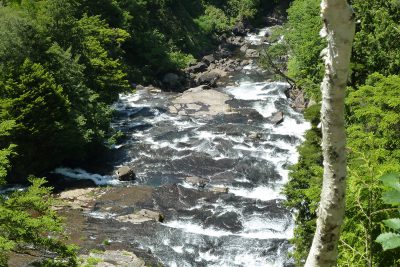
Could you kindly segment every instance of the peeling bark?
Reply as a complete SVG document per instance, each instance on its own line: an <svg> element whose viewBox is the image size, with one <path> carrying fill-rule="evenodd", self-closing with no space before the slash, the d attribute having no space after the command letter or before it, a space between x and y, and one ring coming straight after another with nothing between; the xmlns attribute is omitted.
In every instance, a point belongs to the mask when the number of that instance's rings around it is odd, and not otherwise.
<svg viewBox="0 0 400 267"><path fill-rule="evenodd" d="M345 208L346 172L346 153L345 149L346 141L344 122L344 101L349 70L351 51L355 30L355 25L352 7L348 5L347 0L322 0L321 7L321 16L325 24L320 34L328 40L328 46L322 52L325 63L325 75L321 85L322 97L321 117L323 138L322 142L324 173L320 204L317 213L317 228L305 267L327 267L336 266L338 252L337 248L339 239L340 231L344 216Z"/></svg>

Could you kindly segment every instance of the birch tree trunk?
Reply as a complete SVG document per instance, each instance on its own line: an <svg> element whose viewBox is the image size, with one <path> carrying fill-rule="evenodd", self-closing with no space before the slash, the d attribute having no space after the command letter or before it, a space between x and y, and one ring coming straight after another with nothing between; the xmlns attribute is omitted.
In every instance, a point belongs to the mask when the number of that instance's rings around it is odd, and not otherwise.
<svg viewBox="0 0 400 267"><path fill-rule="evenodd" d="M321 7L321 16L324 22L324 26L320 34L327 39L328 45L322 52L325 63L325 75L321 85L322 95L322 106L321 111L322 133L323 137L322 142L324 173L320 204L318 209L317 228L305 267L327 267L336 266L338 252L337 248L340 234L340 228L344 219L345 207L346 173L346 153L345 149L346 139L344 124L344 101L349 70L350 57L355 30L354 13L346 0L322 0Z"/></svg>

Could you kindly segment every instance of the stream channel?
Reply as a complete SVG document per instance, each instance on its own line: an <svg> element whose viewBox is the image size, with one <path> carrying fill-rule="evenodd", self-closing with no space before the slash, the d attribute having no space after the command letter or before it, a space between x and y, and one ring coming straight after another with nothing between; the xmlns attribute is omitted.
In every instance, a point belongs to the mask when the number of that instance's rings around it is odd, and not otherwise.
<svg viewBox="0 0 400 267"><path fill-rule="evenodd" d="M301 143L304 132L310 127L301 114L294 111L284 93L289 86L285 83L268 80L268 74L252 63L230 77L231 86L212 89L230 98L225 102L229 108L224 112L212 116L170 112L174 100L182 94L169 92L153 92L145 88L132 94L121 95L114 107L119 111L112 125L128 137L124 144L115 147L118 155L113 163L115 168L119 166L132 166L136 173L136 180L132 182L120 182L112 175L93 174L77 169L58 168L57 172L72 178L90 179L101 185L109 184L118 188L137 188L144 197L131 202L129 198L141 198L121 189L117 196L97 202L93 209L84 214L86 222L82 231L88 233L89 239L98 242L105 238L113 243L148 251L165 266L231 266L292 266L292 262L288 257L291 247L288 241L293 235L293 214L283 206L284 197L281 193L282 186L288 181L288 166L296 162L298 157L296 147ZM165 217L163 223L150 221L139 224L119 222L113 218L139 208L161 211ZM259 45L267 29L263 29L246 37L246 42ZM199 177L208 181L203 188L186 182L186 177ZM269 119L277 111L284 112L284 121L277 125ZM114 209L103 207L107 204L114 205Z"/></svg>

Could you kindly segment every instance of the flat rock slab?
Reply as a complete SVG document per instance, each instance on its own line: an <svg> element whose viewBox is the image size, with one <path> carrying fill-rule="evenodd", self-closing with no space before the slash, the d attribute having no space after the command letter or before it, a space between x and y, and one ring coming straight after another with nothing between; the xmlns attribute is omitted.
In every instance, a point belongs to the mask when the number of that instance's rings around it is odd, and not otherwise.
<svg viewBox="0 0 400 267"><path fill-rule="evenodd" d="M117 220L121 222L127 222L135 224L139 224L144 222L151 221L162 222L164 218L164 217L160 212L149 210L143 209L138 212L131 214L116 217L116 221Z"/></svg>
<svg viewBox="0 0 400 267"><path fill-rule="evenodd" d="M135 254L131 252L115 250L115 251L111 250L107 250L107 251L95 253L91 253L88 255L84 255L80 257L82 261L82 266L106 267L120 266L133 267L144 267L145 263L142 259L138 258Z"/></svg>
<svg viewBox="0 0 400 267"><path fill-rule="evenodd" d="M181 115L201 117L214 116L220 114L228 114L232 113L232 108L225 102L231 99L230 95L212 89L206 90L203 85L198 87L189 89L173 100L172 99L172 104L169 108L169 112L175 114Z"/></svg>
<svg viewBox="0 0 400 267"><path fill-rule="evenodd" d="M56 210L58 210L68 206L73 209L89 209L93 204L96 198L100 196L103 193L101 189L95 188L85 188L81 189L75 189L64 191L59 194L58 193L57 199L64 201L60 204L62 205L57 205L53 207Z"/></svg>

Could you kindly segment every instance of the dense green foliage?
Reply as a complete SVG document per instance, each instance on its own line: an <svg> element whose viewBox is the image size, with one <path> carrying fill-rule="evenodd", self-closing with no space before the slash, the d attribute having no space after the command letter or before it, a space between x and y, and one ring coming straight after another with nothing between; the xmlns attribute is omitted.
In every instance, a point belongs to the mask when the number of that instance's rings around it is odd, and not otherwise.
<svg viewBox="0 0 400 267"><path fill-rule="evenodd" d="M52 209L52 200L50 193L51 188L44 187L45 180L31 178L32 185L25 191L17 191L8 196L0 195L0 266L7 266L8 255L11 251L18 254L30 254L34 251L38 251L44 253L51 253L51 262L64 264L66 266L76 266L76 247L65 244L65 238L61 220Z"/></svg>
<svg viewBox="0 0 400 267"><path fill-rule="evenodd" d="M234 0L205 1L163 0L104 0L100 1L78 0L49 0L33 1L24 0L20 1L3 1L0 9L0 89L1 121L14 121L13 134L1 137L4 146L14 144L15 156L11 158L10 175L12 179L23 179L30 174L40 175L60 164L68 164L89 158L90 154L95 154L105 147L112 134L110 123L112 112L108 106L117 99L119 93L134 89L133 84L161 79L165 73L184 68L197 57L203 55L216 44L216 33L228 31L240 20L250 20L257 15L259 10L271 7L276 1L263 2L255 0L238 1Z"/></svg>
<svg viewBox="0 0 400 267"><path fill-rule="evenodd" d="M383 221L384 224L390 231L379 235L376 240L377 242L381 243L384 250L400 248L400 218L392 218ZM390 173L380 178L383 183L387 188L383 195L382 199L386 203L398 208L400 207L400 175L397 173Z"/></svg>
<svg viewBox="0 0 400 267"><path fill-rule="evenodd" d="M383 251L381 245L375 241L390 219L398 216L395 211L382 197L384 187L379 178L382 174L400 171L400 100L399 96L400 88L399 66L400 48L396 42L400 37L398 26L400 6L398 1L352 0L353 6L356 12L357 29L352 58L352 74L346 104L346 126L348 138L348 180L346 205L346 216L342 231L339 247L339 266L397 266L400 262L400 248ZM291 167L290 180L285 189L288 207L297 210L295 235L293 242L296 248L294 255L299 266L302 266L308 253L315 230L316 210L319 201L322 175L321 133L317 126L319 122L319 105L313 105L305 113L305 118L312 122L313 128L307 132L305 141L299 148L300 155L299 162ZM289 53L288 75L294 78L305 91L308 96L318 102L321 98L319 88L323 73L323 66L319 55L325 44L319 35L322 23L319 17L319 0L294 0L288 11L288 23L279 31L284 33L285 39L270 50L275 57L281 53Z"/></svg>

